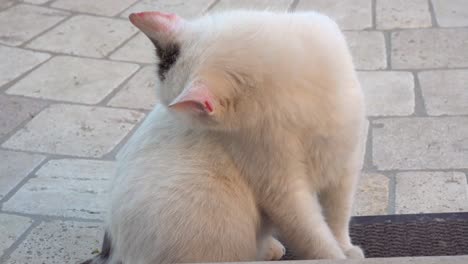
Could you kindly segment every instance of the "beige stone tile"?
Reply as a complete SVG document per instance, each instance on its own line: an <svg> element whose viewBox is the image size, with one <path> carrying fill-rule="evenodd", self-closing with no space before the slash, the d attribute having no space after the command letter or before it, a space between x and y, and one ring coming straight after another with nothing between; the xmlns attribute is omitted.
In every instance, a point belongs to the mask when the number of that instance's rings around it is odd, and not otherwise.
<svg viewBox="0 0 468 264"><path fill-rule="evenodd" d="M391 64L394 69L418 69L437 68L468 67L468 28L462 28L458 29L429 29L407 30L391 33L392 48Z"/></svg>
<svg viewBox="0 0 468 264"><path fill-rule="evenodd" d="M95 219L103 219L105 215L107 202L107 197L110 186L109 180L115 175L115 162L109 161L88 160L80 159L62 159L49 161L36 172L37 177L31 179L6 202L3 206L4 211L24 213Z"/></svg>
<svg viewBox="0 0 468 264"><path fill-rule="evenodd" d="M468 26L468 2L465 0L431 0L434 8L436 19L440 27L463 27Z"/></svg>
<svg viewBox="0 0 468 264"><path fill-rule="evenodd" d="M17 46L27 41L55 25L59 22L65 19L68 14L69 13L42 7L27 5L17 5L1 12L0 13L0 43Z"/></svg>
<svg viewBox="0 0 468 264"><path fill-rule="evenodd" d="M138 31L130 22L120 19L116 19L83 15L77 15L26 45L31 48L68 54L101 58L107 55Z"/></svg>
<svg viewBox="0 0 468 264"><path fill-rule="evenodd" d="M41 264L45 263L50 264L80 263L90 258L93 252L101 248L101 240L103 236L103 228L101 223L93 223L69 221L52 221L42 223L33 229L26 239L22 242L7 261L8 264Z"/></svg>
<svg viewBox="0 0 468 264"><path fill-rule="evenodd" d="M151 42L143 33L139 33L110 56L110 59L115 60L128 61L132 62L147 63L156 63L157 61L155 50L155 46Z"/></svg>
<svg viewBox="0 0 468 264"><path fill-rule="evenodd" d="M291 0L277 0L273 1L269 0L220 0L212 9L212 11L220 11L224 10L243 9L264 10L281 11L286 11L289 7L293 1Z"/></svg>
<svg viewBox="0 0 468 264"><path fill-rule="evenodd" d="M385 176L381 174L373 173L363 173L360 180L356 194L355 200L354 211L354 215L380 215L387 214L387 211L389 199L389 179Z"/></svg>
<svg viewBox="0 0 468 264"><path fill-rule="evenodd" d="M9 192L19 183L45 159L45 156L36 154L32 154L19 152L0 150L0 170L1 174L0 181L0 200Z"/></svg>
<svg viewBox="0 0 468 264"><path fill-rule="evenodd" d="M200 15L207 10L214 1L215 0L193 0L189 1L183 0L143 0L138 3L127 10L122 14L122 17L128 17L130 13L146 11L160 11L164 12L175 13L180 16L186 18L190 18L195 17Z"/></svg>
<svg viewBox="0 0 468 264"><path fill-rule="evenodd" d="M431 213L468 211L468 203L467 182L465 174L458 172L406 172L396 174L396 212L401 214L406 213Z"/></svg>
<svg viewBox="0 0 468 264"><path fill-rule="evenodd" d="M376 22L378 30L379 29L414 28L423 28L432 26L431 17L429 9L429 2L426 0L376 0Z"/></svg>
<svg viewBox="0 0 468 264"><path fill-rule="evenodd" d="M355 65L356 69L363 70L372 70L385 69L387 66L386 50L385 45L385 41L383 33L374 31L349 31L344 33L351 51Z"/></svg>
<svg viewBox="0 0 468 264"><path fill-rule="evenodd" d="M412 170L437 169L468 168L468 141L466 135L468 135L468 117L452 117L436 118L428 117L424 118L414 117L409 118L395 118L381 119L373 121L373 160L375 165L381 170Z"/></svg>
<svg viewBox="0 0 468 264"><path fill-rule="evenodd" d="M113 98L109 101L108 105L112 106L121 107L140 109L152 109L156 102L156 87L157 83L156 68L155 66L147 66L141 70L131 78Z"/></svg>
<svg viewBox="0 0 468 264"><path fill-rule="evenodd" d="M52 7L64 9L73 11L78 12L82 12L100 15L109 16L114 16L118 14L123 11L137 1L137 0L83 0L59 0L52 3Z"/></svg>
<svg viewBox="0 0 468 264"><path fill-rule="evenodd" d="M321 0L300 0L295 10L313 10L327 15L334 19L342 29L347 29L352 30L369 28L372 27L372 7L371 0L343 0L339 1Z"/></svg>
<svg viewBox="0 0 468 264"><path fill-rule="evenodd" d="M415 106L414 83L414 79L412 74L408 72L401 72L383 71L375 72L365 71L358 74L365 96L367 116L400 116L411 115L414 111Z"/></svg>
<svg viewBox="0 0 468 264"><path fill-rule="evenodd" d="M8 89L6 93L33 97L90 104L97 104L140 67L134 64L64 56L58 56L50 60Z"/></svg>
<svg viewBox="0 0 468 264"><path fill-rule="evenodd" d="M101 157L111 151L144 116L141 112L133 111L129 110L75 105L58 104L52 105L41 112L22 129L17 132L2 145L5 148L41 152L55 154L70 155L82 157Z"/></svg>
<svg viewBox="0 0 468 264"><path fill-rule="evenodd" d="M418 76L421 87L426 109L429 115L459 115L468 114L468 70L451 70L447 71L428 71L419 73Z"/></svg>
<svg viewBox="0 0 468 264"><path fill-rule="evenodd" d="M0 57L2 58L0 61L0 86L1 86L11 81L30 70L41 63L47 60L50 56L49 54L45 53L30 51L12 47L0 46Z"/></svg>
<svg viewBox="0 0 468 264"><path fill-rule="evenodd" d="M31 226L32 221L28 218L20 216L4 214L0 214L0 256L2 256L5 250L9 248L19 237L22 234Z"/></svg>

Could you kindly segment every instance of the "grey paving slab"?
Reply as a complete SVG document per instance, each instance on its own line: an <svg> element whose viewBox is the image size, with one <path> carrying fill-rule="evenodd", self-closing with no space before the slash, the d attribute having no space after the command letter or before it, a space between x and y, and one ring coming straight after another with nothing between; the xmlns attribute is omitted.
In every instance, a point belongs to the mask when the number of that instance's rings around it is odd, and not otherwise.
<svg viewBox="0 0 468 264"><path fill-rule="evenodd" d="M53 58L42 65L37 69L8 89L5 93L47 99L74 102L89 104L97 104L139 68L139 65L126 63L64 56L59 56Z"/></svg>
<svg viewBox="0 0 468 264"><path fill-rule="evenodd" d="M363 70L374 70L385 69L387 66L386 49L385 44L385 40L384 36L382 32L372 31L349 31L344 33L346 38L353 57L356 69Z"/></svg>
<svg viewBox="0 0 468 264"><path fill-rule="evenodd" d="M20 216L4 214L0 214L0 256L2 256L5 250L9 248L18 238L22 234L31 226L32 222L30 218Z"/></svg>
<svg viewBox="0 0 468 264"><path fill-rule="evenodd" d="M98 17L86 15L77 15L63 23L29 43L26 47L42 50L84 56L101 58L107 55L138 31L129 21L121 19Z"/></svg>
<svg viewBox="0 0 468 264"><path fill-rule="evenodd" d="M287 10L293 1L291 0L277 0L273 1L269 0L220 0L210 11L216 12L219 11L238 9L257 10L283 11Z"/></svg>
<svg viewBox="0 0 468 264"><path fill-rule="evenodd" d="M437 22L438 22L439 26L444 27L459 27L468 26L468 2L465 0L432 0L432 2Z"/></svg>
<svg viewBox="0 0 468 264"><path fill-rule="evenodd" d="M45 156L37 154L33 154L18 152L0 150L0 200L9 192L19 183L45 159Z"/></svg>
<svg viewBox="0 0 468 264"><path fill-rule="evenodd" d="M0 12L0 43L17 46L32 38L42 32L50 28L59 22L65 19L69 12L64 12L43 7L27 5L17 5Z"/></svg>
<svg viewBox="0 0 468 264"><path fill-rule="evenodd" d="M425 0L413 0L409 1L405 0L376 0L376 25L378 29L387 29L410 28L423 28L432 26L431 15L429 9L429 1Z"/></svg>
<svg viewBox="0 0 468 264"><path fill-rule="evenodd" d="M4 139L5 136L16 128L22 123L33 118L37 113L47 106L47 103L37 100L31 100L31 99L8 96L0 94L0 140Z"/></svg>
<svg viewBox="0 0 468 264"><path fill-rule="evenodd" d="M396 118L384 119L373 121L373 156L374 164L381 170L445 169L460 168L468 168L468 131L468 117L460 117L418 118L415 117L411 118Z"/></svg>
<svg viewBox="0 0 468 264"><path fill-rule="evenodd" d="M145 63L156 63L157 60L154 46L148 38L143 33L139 33L129 41L120 48L111 54L109 58L113 60L118 60L134 62Z"/></svg>
<svg viewBox="0 0 468 264"><path fill-rule="evenodd" d="M52 7L64 9L77 12L82 12L100 15L109 16L114 16L120 13L138 0L98 0L100 1L92 0L60 0L54 1L51 5Z"/></svg>
<svg viewBox="0 0 468 264"><path fill-rule="evenodd" d="M39 4L44 4L48 2L55 1L53 0L23 0L24 2L34 4L41 5Z"/></svg>
<svg viewBox="0 0 468 264"><path fill-rule="evenodd" d="M103 236L103 232L102 225L98 223L74 222L53 221L51 222L44 222L32 230L28 237L21 243L6 262L8 264L22 264L26 263L31 264L53 264L76 263L80 263L91 256L93 251L100 249L100 241Z"/></svg>
<svg viewBox="0 0 468 264"><path fill-rule="evenodd" d="M396 213L402 214L407 213L431 213L468 211L468 206L467 179L464 173L458 172L406 172L396 174L396 202L395 200Z"/></svg>
<svg viewBox="0 0 468 264"><path fill-rule="evenodd" d="M109 161L86 160L80 159L63 159L49 161L36 172L37 177L31 179L3 205L3 211L37 214L51 215L69 217L76 217L94 219L103 219L105 214L108 190L110 186L109 181L114 175L115 171L115 162Z"/></svg>
<svg viewBox="0 0 468 264"><path fill-rule="evenodd" d="M134 75L122 88L109 102L108 105L113 106L140 109L146 109L148 110L153 108L157 101L156 96L156 86L158 82L156 74L156 66L147 66Z"/></svg>
<svg viewBox="0 0 468 264"><path fill-rule="evenodd" d="M111 151L143 117L142 112L120 109L74 105L58 104L52 105L44 110L17 132L2 145L5 148L42 152L54 154L70 155L84 157L101 157Z"/></svg>
<svg viewBox="0 0 468 264"><path fill-rule="evenodd" d="M0 46L0 57L2 58L0 61L0 87L5 84L13 80L43 62L50 58L50 55L46 53L30 51L22 49L4 46Z"/></svg>
<svg viewBox="0 0 468 264"><path fill-rule="evenodd" d="M4 1L0 1L0 9L5 9L10 7L19 2L19 0L2 0Z"/></svg>
<svg viewBox="0 0 468 264"><path fill-rule="evenodd" d="M419 81L421 86L422 92L424 99L426 111L431 115L459 115L468 114L468 70L451 70L449 71L432 71L422 72L418 74Z"/></svg>
<svg viewBox="0 0 468 264"><path fill-rule="evenodd" d="M365 71L367 72L359 72L358 74L361 85L365 95L366 109L368 116L405 116L414 113L415 104L414 85L414 79L412 74L408 72L381 71L375 72Z"/></svg>
<svg viewBox="0 0 468 264"><path fill-rule="evenodd" d="M344 0L340 1L320 0L300 0L296 6L296 10L314 10L328 15L336 21L342 29L355 30L368 28L372 27L372 7L371 0Z"/></svg>
<svg viewBox="0 0 468 264"><path fill-rule="evenodd" d="M387 214L387 210L389 201L389 178L381 174L375 173L363 173L360 180L356 194L355 198L354 211L354 215L382 215Z"/></svg>
<svg viewBox="0 0 468 264"><path fill-rule="evenodd" d="M200 15L206 11L214 2L216 0L193 0L189 1L181 0L142 0L121 14L122 17L128 17L130 13L136 12L151 11L160 11L172 13L175 13L180 16L186 18L192 18Z"/></svg>
<svg viewBox="0 0 468 264"><path fill-rule="evenodd" d="M391 34L392 47L391 52L391 64L394 69L416 69L439 68L468 67L468 28L452 29L436 29L429 29L407 30L395 32Z"/></svg>

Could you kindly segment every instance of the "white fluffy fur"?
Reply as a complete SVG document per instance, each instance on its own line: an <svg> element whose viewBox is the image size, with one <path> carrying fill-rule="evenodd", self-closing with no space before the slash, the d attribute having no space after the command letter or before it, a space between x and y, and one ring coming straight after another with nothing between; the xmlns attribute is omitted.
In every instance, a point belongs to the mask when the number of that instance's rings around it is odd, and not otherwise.
<svg viewBox="0 0 468 264"><path fill-rule="evenodd" d="M158 88L158 94L162 102L150 114L126 147L112 191L112 202L108 228L112 241L111 263L137 264L245 261L281 258L284 248L271 236L274 229L280 238L298 256L305 259L363 257L362 251L351 244L348 229L353 197L361 166L362 141L360 137L364 121L363 96L344 37L334 22L327 17L316 13L279 13L248 11L238 11L203 17L186 23L172 40L181 44L181 55ZM198 117L174 111L166 106L194 79L204 81L219 101L214 115Z"/></svg>

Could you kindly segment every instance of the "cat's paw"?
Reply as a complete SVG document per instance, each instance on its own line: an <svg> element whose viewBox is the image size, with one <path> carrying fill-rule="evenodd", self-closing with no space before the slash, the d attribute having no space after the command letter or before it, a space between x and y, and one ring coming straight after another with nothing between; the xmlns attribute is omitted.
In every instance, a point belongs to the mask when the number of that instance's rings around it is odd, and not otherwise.
<svg viewBox="0 0 468 264"><path fill-rule="evenodd" d="M360 259L365 258L364 253L360 247L354 245L346 250L345 249L345 254L348 259Z"/></svg>
<svg viewBox="0 0 468 264"><path fill-rule="evenodd" d="M268 247L265 253L264 260L268 261L273 260L279 260L285 255L286 251L285 247L276 239L272 237L271 236Z"/></svg>

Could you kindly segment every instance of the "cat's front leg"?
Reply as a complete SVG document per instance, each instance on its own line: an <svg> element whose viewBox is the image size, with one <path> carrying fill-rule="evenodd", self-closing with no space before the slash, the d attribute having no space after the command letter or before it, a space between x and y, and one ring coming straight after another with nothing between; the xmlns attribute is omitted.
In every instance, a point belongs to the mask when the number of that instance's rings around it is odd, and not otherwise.
<svg viewBox="0 0 468 264"><path fill-rule="evenodd" d="M349 174L337 184L330 186L320 193L320 200L326 220L337 240L348 258L364 258L363 252L359 247L352 244L349 233L349 220L350 222L355 187L357 183L358 175L357 172L353 174Z"/></svg>
<svg viewBox="0 0 468 264"><path fill-rule="evenodd" d="M265 206L264 210L279 231L280 235L288 247L299 257L305 259L346 259L345 255L323 217L318 199L315 195L311 195L307 189L299 190L290 190L286 192L280 192L284 194L279 198Z"/></svg>

